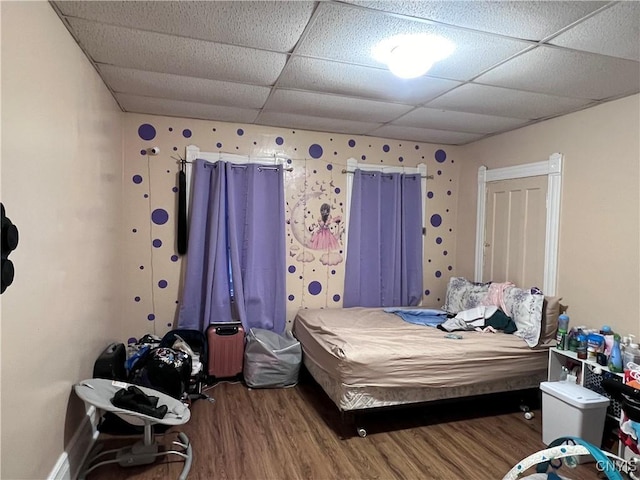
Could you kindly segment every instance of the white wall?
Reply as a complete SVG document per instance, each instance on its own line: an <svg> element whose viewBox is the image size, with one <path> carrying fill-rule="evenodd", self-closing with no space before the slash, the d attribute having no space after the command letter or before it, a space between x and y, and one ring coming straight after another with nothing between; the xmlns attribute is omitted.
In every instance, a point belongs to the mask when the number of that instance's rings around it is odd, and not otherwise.
<svg viewBox="0 0 640 480"><path fill-rule="evenodd" d="M8 216L19 229L20 243L10 257L16 268L15 282L2 294L2 378L2 457L0 477L4 479L41 479L47 477L85 414L83 405L72 392L72 384L91 375L94 359L110 339L115 341L121 327L120 259L122 218L121 206L122 174L122 114L97 74L51 7L47 2L1 2L2 119L2 200Z"/></svg>
<svg viewBox="0 0 640 480"><path fill-rule="evenodd" d="M632 333L638 337L640 326L640 96L635 95L477 142L464 147L465 164L461 170L458 204L458 224L456 272L473 279L477 177L477 169L482 165L492 168L515 165L546 160L554 152L564 153L563 192L561 204L558 295L563 297L573 325L597 327L607 323L622 334Z"/></svg>

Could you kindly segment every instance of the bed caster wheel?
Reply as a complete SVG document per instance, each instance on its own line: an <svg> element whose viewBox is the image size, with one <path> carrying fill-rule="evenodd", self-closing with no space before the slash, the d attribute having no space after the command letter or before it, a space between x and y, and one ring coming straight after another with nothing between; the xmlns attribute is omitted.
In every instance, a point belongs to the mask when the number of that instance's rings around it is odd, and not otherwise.
<svg viewBox="0 0 640 480"><path fill-rule="evenodd" d="M358 435L363 438L366 437L367 433L366 429L361 427L358 427L357 430Z"/></svg>
<svg viewBox="0 0 640 480"><path fill-rule="evenodd" d="M520 408L521 411L524 412L524 417L526 420L530 420L534 418L534 414L529 408L527 405L521 405Z"/></svg>

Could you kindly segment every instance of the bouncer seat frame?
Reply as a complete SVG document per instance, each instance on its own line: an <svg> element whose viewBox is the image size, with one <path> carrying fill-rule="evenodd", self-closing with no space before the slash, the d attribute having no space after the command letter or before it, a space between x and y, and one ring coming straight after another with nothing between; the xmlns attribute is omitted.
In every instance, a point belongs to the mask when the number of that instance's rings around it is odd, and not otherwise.
<svg viewBox="0 0 640 480"><path fill-rule="evenodd" d="M193 459L192 448L188 438L183 432L177 432L178 440L171 442L175 449L169 450L160 450L160 445L154 440L153 425L160 424L170 426L184 425L190 418L190 409L180 401L159 391L144 386L134 385L147 395L158 397L158 406L167 405L167 412L163 418L158 418L134 411L114 406L111 401L117 391L121 389L127 389L131 384L120 381L92 378L79 383L74 386L75 393L87 404L92 405L99 411L114 413L130 423L144 426L143 438L131 445L120 448L102 451L102 444L95 445L80 470L78 480L84 480L89 473L100 466L116 463L123 467L128 467L152 464L158 457L173 455L184 459L184 467L178 478L183 480L187 478Z"/></svg>

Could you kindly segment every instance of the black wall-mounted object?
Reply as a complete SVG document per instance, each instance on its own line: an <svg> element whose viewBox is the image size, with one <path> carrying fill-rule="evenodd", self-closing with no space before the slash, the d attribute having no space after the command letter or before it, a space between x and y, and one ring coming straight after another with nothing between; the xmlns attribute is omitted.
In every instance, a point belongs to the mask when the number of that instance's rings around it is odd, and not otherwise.
<svg viewBox="0 0 640 480"><path fill-rule="evenodd" d="M13 263L8 257L11 252L17 248L19 237L18 229L6 215L4 204L0 203L1 217L1 264L0 268L1 280L1 285L0 294L4 292L8 286L12 284L14 279L15 271Z"/></svg>

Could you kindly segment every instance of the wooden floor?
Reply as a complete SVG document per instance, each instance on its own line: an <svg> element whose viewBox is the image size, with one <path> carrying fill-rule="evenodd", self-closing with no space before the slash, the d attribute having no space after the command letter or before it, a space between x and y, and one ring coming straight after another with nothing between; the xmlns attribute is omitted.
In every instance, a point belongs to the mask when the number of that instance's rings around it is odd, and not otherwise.
<svg viewBox="0 0 640 480"><path fill-rule="evenodd" d="M519 408L521 395L490 396L483 400L451 402L399 410L388 410L355 418L356 424L366 426L369 435L359 438L348 418L346 424L334 405L314 381L305 377L297 387L286 389L250 390L242 384L221 383L206 391L215 401L198 400L193 403L191 421L180 428L191 440L195 457L188 479L276 480L295 479L356 479L485 480L500 479L519 461L544 447L541 438L541 417L539 405L534 405L534 419L526 420ZM183 466L180 461L165 462L142 467L102 466L88 476L88 480L121 479L126 478L144 480L177 478ZM571 479L590 480L600 478L592 462L572 470L564 466L559 473ZM119 446L124 439L102 436L109 448ZM533 391L533 404L539 395Z"/></svg>

